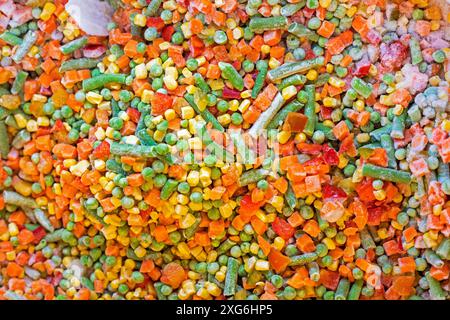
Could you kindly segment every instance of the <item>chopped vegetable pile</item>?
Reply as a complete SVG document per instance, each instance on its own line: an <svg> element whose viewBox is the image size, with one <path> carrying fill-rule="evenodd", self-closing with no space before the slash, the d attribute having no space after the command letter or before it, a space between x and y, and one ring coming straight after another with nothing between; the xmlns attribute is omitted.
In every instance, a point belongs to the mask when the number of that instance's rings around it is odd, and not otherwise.
<svg viewBox="0 0 450 320"><path fill-rule="evenodd" d="M115 12L107 26L108 36L88 34L66 10L67 0L0 1L0 299L23 300L60 299L145 299L149 300L226 299L270 300L321 299L329 300L406 299L444 300L450 298L450 108L448 102L450 71L450 37L447 13L425 0L165 0L137 0L109 1Z"/></svg>

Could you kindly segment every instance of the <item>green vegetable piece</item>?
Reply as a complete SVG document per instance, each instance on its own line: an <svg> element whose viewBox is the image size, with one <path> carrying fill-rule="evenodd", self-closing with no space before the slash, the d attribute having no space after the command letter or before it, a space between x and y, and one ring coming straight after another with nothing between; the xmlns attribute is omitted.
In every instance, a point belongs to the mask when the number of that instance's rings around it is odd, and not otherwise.
<svg viewBox="0 0 450 320"><path fill-rule="evenodd" d="M362 168L362 175L378 179L399 183L403 183L407 184L411 182L412 178L410 173L404 171L400 171L392 169L386 168L381 167L370 164L364 164Z"/></svg>
<svg viewBox="0 0 450 320"><path fill-rule="evenodd" d="M372 85L367 83L363 80L357 77L354 77L351 82L351 85L354 90L359 94L365 98L367 99L371 94L373 90Z"/></svg>
<svg viewBox="0 0 450 320"><path fill-rule="evenodd" d="M236 287L237 283L238 273L239 262L235 258L229 257L228 256L227 269L223 294L226 296L230 296L235 294L236 292Z"/></svg>
<svg viewBox="0 0 450 320"><path fill-rule="evenodd" d="M84 92L90 91L104 87L107 84L114 83L125 84L126 82L126 77L128 77L124 74L104 74L91 78L82 81L82 87Z"/></svg>
<svg viewBox="0 0 450 320"><path fill-rule="evenodd" d="M29 30L25 35L22 42L18 47L12 57L12 58L16 63L20 63L22 60L26 55L37 40L37 32L32 30Z"/></svg>
<svg viewBox="0 0 450 320"><path fill-rule="evenodd" d="M323 65L325 61L324 57L320 56L320 57L315 58L298 62L289 62L269 71L268 76L269 80L273 82L287 77L293 75L297 73L301 73L309 70Z"/></svg>
<svg viewBox="0 0 450 320"><path fill-rule="evenodd" d="M72 53L77 50L82 49L88 42L88 38L87 36L83 36L67 43L60 47L61 52L65 55L71 54Z"/></svg>
<svg viewBox="0 0 450 320"><path fill-rule="evenodd" d="M253 32L257 33L261 33L265 31L273 30L286 29L288 21L287 17L281 16L274 16L272 17L266 17L268 18L261 17L257 17L251 18L249 25L250 30Z"/></svg>
<svg viewBox="0 0 450 320"><path fill-rule="evenodd" d="M230 82L233 86L235 88L241 92L244 88L244 81L242 77L232 65L221 61L217 64L222 72L222 77Z"/></svg>
<svg viewBox="0 0 450 320"><path fill-rule="evenodd" d="M313 135L315 129L315 125L317 118L317 116L315 110L315 86L313 85L305 85L305 90L307 94L307 102L306 104L304 113L307 118L308 116L308 120L303 131L306 135L311 136Z"/></svg>

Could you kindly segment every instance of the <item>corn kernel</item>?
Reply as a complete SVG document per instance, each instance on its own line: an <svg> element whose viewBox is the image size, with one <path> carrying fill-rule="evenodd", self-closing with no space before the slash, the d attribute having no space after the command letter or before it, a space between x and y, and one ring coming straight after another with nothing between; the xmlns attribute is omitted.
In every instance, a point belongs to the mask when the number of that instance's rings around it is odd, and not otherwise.
<svg viewBox="0 0 450 320"><path fill-rule="evenodd" d="M268 271L270 268L269 262L264 260L258 260L255 265L255 270L260 271Z"/></svg>
<svg viewBox="0 0 450 320"><path fill-rule="evenodd" d="M91 103L97 105L102 102L103 98L103 96L94 92L88 92L86 95L86 100Z"/></svg>
<svg viewBox="0 0 450 320"><path fill-rule="evenodd" d="M282 131L277 134L277 139L280 144L284 144L288 142L291 136L291 133L287 131Z"/></svg>
<svg viewBox="0 0 450 320"><path fill-rule="evenodd" d="M141 14L136 14L133 21L135 25L142 27L146 26L147 19L145 15Z"/></svg>
<svg viewBox="0 0 450 320"><path fill-rule="evenodd" d="M281 62L276 59L272 57L271 57L269 61L269 64L268 65L270 69L274 69L280 66L281 64Z"/></svg>
<svg viewBox="0 0 450 320"><path fill-rule="evenodd" d="M292 97L296 95L297 94L297 90L295 86L293 85L287 87L282 90L282 95L283 99L287 101L288 100Z"/></svg>
<svg viewBox="0 0 450 320"><path fill-rule="evenodd" d="M306 75L307 79L311 81L312 81L316 80L318 76L318 72L316 70L312 69L311 70L310 69Z"/></svg>

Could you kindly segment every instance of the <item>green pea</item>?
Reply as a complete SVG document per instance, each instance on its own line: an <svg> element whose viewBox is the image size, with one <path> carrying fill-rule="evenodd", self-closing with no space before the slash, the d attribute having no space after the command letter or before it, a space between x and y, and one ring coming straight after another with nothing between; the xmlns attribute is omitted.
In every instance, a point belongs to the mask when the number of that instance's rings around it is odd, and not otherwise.
<svg viewBox="0 0 450 320"><path fill-rule="evenodd" d="M170 149L168 145L164 143L159 143L155 148L156 152L160 155L165 155L169 153L170 151Z"/></svg>
<svg viewBox="0 0 450 320"><path fill-rule="evenodd" d="M112 117L109 121L109 126L114 129L117 130L121 130L124 124L124 120L118 117Z"/></svg>
<svg viewBox="0 0 450 320"><path fill-rule="evenodd" d="M307 27L312 30L318 30L321 25L321 21L320 19L316 17L312 17L308 22Z"/></svg>
<svg viewBox="0 0 450 320"><path fill-rule="evenodd" d="M432 55L433 58L436 63L444 63L446 59L446 55L443 50L436 50Z"/></svg>
<svg viewBox="0 0 450 320"><path fill-rule="evenodd" d="M220 219L221 216L219 210L216 208L212 208L208 210L207 214L208 218L212 220L216 220Z"/></svg>
<svg viewBox="0 0 450 320"><path fill-rule="evenodd" d="M190 196L190 200L195 203L201 203L203 200L203 194L200 192L192 192Z"/></svg>
<svg viewBox="0 0 450 320"><path fill-rule="evenodd" d="M236 112L231 115L231 120L232 124L237 125L239 125L243 123L243 118L241 114Z"/></svg>
<svg viewBox="0 0 450 320"><path fill-rule="evenodd" d="M155 172L157 173L161 173L163 172L165 168L165 163L158 159L152 163L152 167Z"/></svg>
<svg viewBox="0 0 450 320"><path fill-rule="evenodd" d="M126 209L130 209L134 206L135 202L133 198L126 196L121 199L121 203L122 207Z"/></svg>
<svg viewBox="0 0 450 320"><path fill-rule="evenodd" d="M163 84L163 80L160 78L154 78L152 82L152 87L154 91L158 90L162 88L164 83Z"/></svg>
<svg viewBox="0 0 450 320"><path fill-rule="evenodd" d="M153 63L150 68L149 71L150 76L154 77L158 77L162 75L163 71L163 69L161 65L157 63Z"/></svg>
<svg viewBox="0 0 450 320"><path fill-rule="evenodd" d="M166 22L170 22L172 19L173 15L171 11L166 9L164 10L160 13L160 17Z"/></svg>
<svg viewBox="0 0 450 320"><path fill-rule="evenodd" d="M248 60L244 60L242 63L242 67L245 72L248 73L252 72L254 70L255 66L255 65L252 61Z"/></svg>
<svg viewBox="0 0 450 320"><path fill-rule="evenodd" d="M412 14L412 18L415 20L422 20L424 16L424 11L421 9L416 8L416 9L413 10Z"/></svg>
<svg viewBox="0 0 450 320"><path fill-rule="evenodd" d="M292 300L296 297L297 293L295 289L293 287L289 286L288 286L284 289L283 293L283 297L287 300Z"/></svg>
<svg viewBox="0 0 450 320"><path fill-rule="evenodd" d="M220 30L217 30L214 35L214 42L220 45L223 44L227 43L228 40L227 35L224 31Z"/></svg>
<svg viewBox="0 0 450 320"><path fill-rule="evenodd" d="M172 36L172 43L177 44L175 45L179 45L183 43L184 41L184 37L182 33L180 32L175 32Z"/></svg>
<svg viewBox="0 0 450 320"><path fill-rule="evenodd" d="M162 188L166 182L167 180L167 176L163 174L157 174L154 179L154 183L155 187L160 188Z"/></svg>
<svg viewBox="0 0 450 320"><path fill-rule="evenodd" d="M216 156L212 154L207 155L204 159L204 163L209 167L211 167L215 165L217 161Z"/></svg>
<svg viewBox="0 0 450 320"><path fill-rule="evenodd" d="M61 116L67 119L73 116L73 110L68 106L67 105L63 105L60 110L61 112Z"/></svg>
<svg viewBox="0 0 450 320"><path fill-rule="evenodd" d="M223 100L219 100L217 103L217 107L218 111L224 113L228 111L229 107L229 105L227 101Z"/></svg>
<svg viewBox="0 0 450 320"><path fill-rule="evenodd" d="M315 131L312 137L312 139L315 143L320 144L322 144L324 142L325 138L325 134L321 131Z"/></svg>
<svg viewBox="0 0 450 320"><path fill-rule="evenodd" d="M356 167L352 164L348 164L344 169L343 171L344 175L348 177L352 176L354 172L356 169Z"/></svg>
<svg viewBox="0 0 450 320"><path fill-rule="evenodd" d="M145 40L149 41L153 41L154 40L158 37L158 33L157 29L153 27L150 27L145 30L144 35Z"/></svg>
<svg viewBox="0 0 450 320"><path fill-rule="evenodd" d="M189 58L186 62L186 67L191 71L195 71L198 67L198 61L194 58Z"/></svg>

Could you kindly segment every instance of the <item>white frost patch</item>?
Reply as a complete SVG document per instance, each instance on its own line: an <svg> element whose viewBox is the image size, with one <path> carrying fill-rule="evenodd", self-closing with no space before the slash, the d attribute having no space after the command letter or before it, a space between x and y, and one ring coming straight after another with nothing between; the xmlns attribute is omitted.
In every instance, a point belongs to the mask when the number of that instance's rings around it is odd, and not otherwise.
<svg viewBox="0 0 450 320"><path fill-rule="evenodd" d="M108 34L107 25L112 21L112 17L114 10L107 2L98 0L69 0L65 7L66 10L77 23L80 28L89 35L98 36L107 36Z"/></svg>

